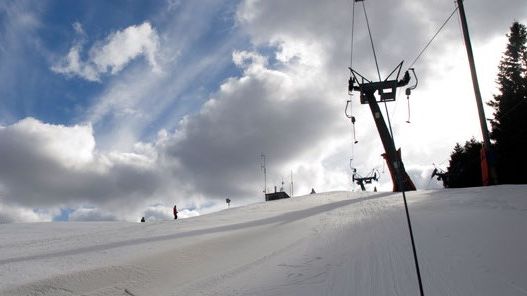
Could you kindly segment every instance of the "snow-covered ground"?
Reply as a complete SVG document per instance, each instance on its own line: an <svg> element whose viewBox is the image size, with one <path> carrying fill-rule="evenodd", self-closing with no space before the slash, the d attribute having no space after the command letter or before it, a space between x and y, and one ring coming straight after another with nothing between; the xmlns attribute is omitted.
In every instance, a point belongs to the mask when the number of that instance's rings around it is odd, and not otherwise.
<svg viewBox="0 0 527 296"><path fill-rule="evenodd" d="M9 224L0 225L0 295L291 295L418 295L418 288L403 203L401 194L332 192L239 207L184 220L141 223L109 222ZM412 192L407 194L421 268L425 295L527 295L527 186L495 186L497 187Z"/></svg>

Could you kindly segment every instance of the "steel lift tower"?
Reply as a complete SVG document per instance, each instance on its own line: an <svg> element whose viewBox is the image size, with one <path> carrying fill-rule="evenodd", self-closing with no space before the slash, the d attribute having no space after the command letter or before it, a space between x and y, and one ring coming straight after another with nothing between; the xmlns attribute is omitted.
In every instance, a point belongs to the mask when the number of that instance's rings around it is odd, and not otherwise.
<svg viewBox="0 0 527 296"><path fill-rule="evenodd" d="M387 163L393 184L393 192L417 190L405 169L401 157L400 149L396 150L392 132L388 129L378 103L380 102L387 103L385 102L395 101L397 88L405 86L410 82L410 75L407 70L402 79L398 80L401 70L403 62L401 62L388 76L385 80L375 82L367 79L352 68L349 68L351 72L351 76L349 80L348 91L360 91L360 104L368 104L370 108L385 151L383 155ZM408 95L414 86L406 90ZM378 102L375 93L379 94L379 100ZM392 79L389 78L396 73L395 77ZM409 69L415 75L414 69Z"/></svg>

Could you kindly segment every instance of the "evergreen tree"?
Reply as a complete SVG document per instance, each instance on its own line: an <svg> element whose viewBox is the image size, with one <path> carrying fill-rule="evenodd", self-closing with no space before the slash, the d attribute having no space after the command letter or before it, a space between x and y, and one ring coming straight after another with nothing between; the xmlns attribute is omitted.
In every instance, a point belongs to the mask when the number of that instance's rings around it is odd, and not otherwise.
<svg viewBox="0 0 527 296"><path fill-rule="evenodd" d="M482 186L480 158L480 151L482 147L482 143L477 141L473 138L469 141L467 141L463 147L458 143L456 145L451 155L448 170L448 188L454 188L471 187Z"/></svg>
<svg viewBox="0 0 527 296"><path fill-rule="evenodd" d="M515 21L509 30L507 47L499 66L497 81L499 88L499 94L488 104L495 109L494 118L491 122L492 129L491 137L495 142L495 150L497 162L498 176L500 183L527 183L527 50L526 46L527 40L527 27Z"/></svg>

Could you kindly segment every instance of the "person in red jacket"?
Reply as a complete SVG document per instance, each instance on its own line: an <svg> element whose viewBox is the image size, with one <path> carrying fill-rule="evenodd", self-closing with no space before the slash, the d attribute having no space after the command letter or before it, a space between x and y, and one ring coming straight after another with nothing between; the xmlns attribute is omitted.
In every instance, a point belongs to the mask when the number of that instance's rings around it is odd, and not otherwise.
<svg viewBox="0 0 527 296"><path fill-rule="evenodd" d="M173 212L175 221L177 218L177 213L178 213L176 205L174 205Z"/></svg>

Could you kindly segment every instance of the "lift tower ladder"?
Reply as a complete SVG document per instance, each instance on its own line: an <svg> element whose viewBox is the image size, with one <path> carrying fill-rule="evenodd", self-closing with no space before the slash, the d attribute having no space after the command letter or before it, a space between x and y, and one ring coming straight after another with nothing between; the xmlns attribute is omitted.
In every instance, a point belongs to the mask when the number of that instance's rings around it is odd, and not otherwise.
<svg viewBox="0 0 527 296"><path fill-rule="evenodd" d="M368 104L373 115L375 123L383 144L385 152L383 155L387 163L393 184L393 192L408 191L416 190L416 188L406 171L401 158L400 149L396 150L392 134L390 133L380 109L378 102L385 102L395 101L396 97L396 91L398 87L402 87L408 84L410 80L410 75L407 70L402 79L398 80L401 70L403 62L401 62L388 76L385 80L376 82L371 81L367 79L362 75L353 69L349 68L351 72L348 88L349 92L356 91L360 91L360 100L361 104ZM379 101L377 101L375 94L377 92L379 96ZM395 72L395 79L389 80Z"/></svg>

